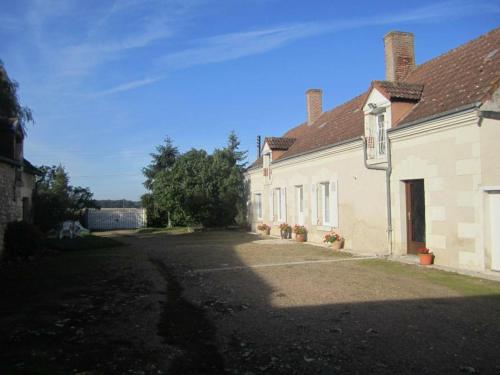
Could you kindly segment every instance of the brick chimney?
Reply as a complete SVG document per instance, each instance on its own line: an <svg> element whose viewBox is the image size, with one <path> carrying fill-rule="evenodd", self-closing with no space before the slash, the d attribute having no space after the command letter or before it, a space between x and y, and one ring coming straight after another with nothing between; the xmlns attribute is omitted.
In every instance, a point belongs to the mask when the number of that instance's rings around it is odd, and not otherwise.
<svg viewBox="0 0 500 375"><path fill-rule="evenodd" d="M386 80L391 81L400 81L405 78L410 71L415 67L414 40L413 34L409 32L391 31L384 36L385 60Z"/></svg>
<svg viewBox="0 0 500 375"><path fill-rule="evenodd" d="M322 113L322 91L319 89L310 89L306 91L307 120L308 125L310 125L316 120L317 120Z"/></svg>

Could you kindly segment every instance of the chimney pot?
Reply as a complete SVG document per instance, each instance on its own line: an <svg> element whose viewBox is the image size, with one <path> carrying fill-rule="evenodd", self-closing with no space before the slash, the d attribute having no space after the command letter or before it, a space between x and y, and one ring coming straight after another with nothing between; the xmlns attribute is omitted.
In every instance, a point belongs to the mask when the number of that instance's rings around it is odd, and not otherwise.
<svg viewBox="0 0 500 375"><path fill-rule="evenodd" d="M391 31L384 36L385 60L386 80L391 81L402 81L415 66L414 41L414 36L411 32Z"/></svg>
<svg viewBox="0 0 500 375"><path fill-rule="evenodd" d="M310 89L306 91L307 122L309 126L310 125L319 118L323 111L322 108L322 90L318 89Z"/></svg>

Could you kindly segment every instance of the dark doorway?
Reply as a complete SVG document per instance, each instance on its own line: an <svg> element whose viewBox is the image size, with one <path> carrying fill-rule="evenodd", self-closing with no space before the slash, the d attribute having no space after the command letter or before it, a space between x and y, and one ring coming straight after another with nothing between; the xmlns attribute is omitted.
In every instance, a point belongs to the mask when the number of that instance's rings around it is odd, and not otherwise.
<svg viewBox="0 0 500 375"><path fill-rule="evenodd" d="M407 244L408 242L407 250L408 254L417 254L419 248L425 247L426 238L425 229L425 203L424 180L420 178L420 180L405 181L406 189L406 206L407 228Z"/></svg>
<svg viewBox="0 0 500 375"><path fill-rule="evenodd" d="M30 201L28 197L23 197L22 200L22 219L27 222L31 222L31 212Z"/></svg>

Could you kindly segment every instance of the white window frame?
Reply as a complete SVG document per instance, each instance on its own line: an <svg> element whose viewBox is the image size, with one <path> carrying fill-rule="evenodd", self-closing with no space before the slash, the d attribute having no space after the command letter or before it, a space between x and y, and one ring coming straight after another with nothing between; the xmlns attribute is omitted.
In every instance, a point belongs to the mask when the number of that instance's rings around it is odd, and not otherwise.
<svg viewBox="0 0 500 375"><path fill-rule="evenodd" d="M275 203L274 201L275 213L275 221L280 222L282 221L282 216L281 197L281 188L277 187L279 188L274 188L274 197Z"/></svg>
<svg viewBox="0 0 500 375"><path fill-rule="evenodd" d="M296 199L296 206L297 224L300 225L304 225L304 189L303 185L298 185L295 187Z"/></svg>
<svg viewBox="0 0 500 375"><path fill-rule="evenodd" d="M387 123L386 119L387 117L385 111L375 115L375 124L376 130L375 128L376 140L376 154L378 157L382 157L386 156L387 144ZM381 120L382 117L382 122Z"/></svg>
<svg viewBox="0 0 500 375"><path fill-rule="evenodd" d="M286 188L282 187L276 187L278 188L274 188L274 192L275 208L276 209L275 213L276 215L275 220L280 223L286 222Z"/></svg>
<svg viewBox="0 0 500 375"><path fill-rule="evenodd" d="M332 224L331 200L332 198L330 195L330 186L331 182L329 181L325 181L320 183L321 191L321 195L322 203L321 201L322 219L322 224L326 226L331 226ZM328 211L328 220L326 219L326 215ZM327 195L328 197L328 202L327 199Z"/></svg>
<svg viewBox="0 0 500 375"><path fill-rule="evenodd" d="M255 204L255 208L256 218L259 220L263 220L263 212L262 197L262 193L255 193L254 198Z"/></svg>

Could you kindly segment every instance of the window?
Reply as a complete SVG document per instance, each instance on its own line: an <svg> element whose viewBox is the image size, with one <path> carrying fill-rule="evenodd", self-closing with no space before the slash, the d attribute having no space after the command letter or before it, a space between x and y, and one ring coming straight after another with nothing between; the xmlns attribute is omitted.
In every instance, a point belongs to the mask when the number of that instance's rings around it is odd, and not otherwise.
<svg viewBox="0 0 500 375"><path fill-rule="evenodd" d="M386 132L385 119L385 115L386 114L382 113L376 116L377 131L377 155L382 156L386 154Z"/></svg>
<svg viewBox="0 0 500 375"><path fill-rule="evenodd" d="M277 220L280 221L282 220L282 216L281 197L281 190L280 188L276 188L275 191L275 196L276 202L274 206L275 208L276 206L276 212Z"/></svg>
<svg viewBox="0 0 500 375"><path fill-rule="evenodd" d="M276 209L275 213L277 217L277 221L281 222L285 222L286 220L286 193L285 188L276 188L275 191L275 204L274 206Z"/></svg>
<svg viewBox="0 0 500 375"><path fill-rule="evenodd" d="M325 183L321 183L321 201L322 213L323 225L330 225L331 221L331 217L330 206L331 208L330 199L330 183L328 182L323 182Z"/></svg>
<svg viewBox="0 0 500 375"><path fill-rule="evenodd" d="M261 219L263 218L262 205L262 194L258 193L256 194L255 195L255 215L257 219Z"/></svg>
<svg viewBox="0 0 500 375"><path fill-rule="evenodd" d="M385 157L387 151L387 122L390 121L385 108L376 108L368 115L367 122L368 120L367 137L367 144L368 158L373 159Z"/></svg>
<svg viewBox="0 0 500 375"><path fill-rule="evenodd" d="M297 222L300 226L304 224L304 201L303 190L303 186L296 186L296 204Z"/></svg>

